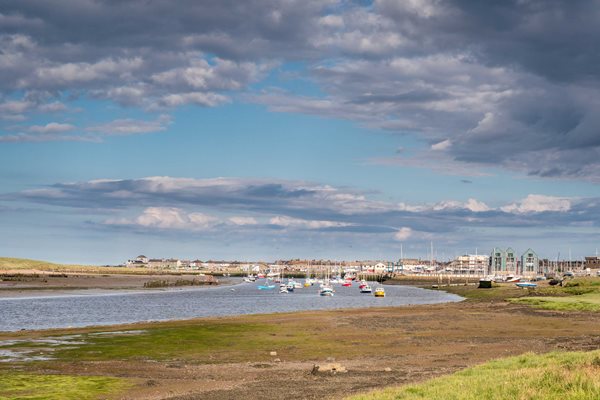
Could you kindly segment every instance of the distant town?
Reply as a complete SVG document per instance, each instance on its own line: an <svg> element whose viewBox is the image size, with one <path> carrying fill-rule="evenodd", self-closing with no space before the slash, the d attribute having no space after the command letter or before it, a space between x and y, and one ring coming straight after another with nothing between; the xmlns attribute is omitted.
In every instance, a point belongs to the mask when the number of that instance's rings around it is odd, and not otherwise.
<svg viewBox="0 0 600 400"><path fill-rule="evenodd" d="M475 276L497 275L504 276L514 275L529 276L546 276L561 273L570 273L578 275L596 275L600 273L600 259L598 255L586 257L582 260L550 260L546 258L540 258L536 252L530 248L520 254L511 248L504 249L494 248L489 255L469 254L458 256L448 262L434 259L408 258L402 257L395 261L383 260L366 260L344 261L295 259L270 262L227 261L223 260L189 260L173 258L150 258L142 254L127 261L123 266L161 270L179 270L230 273L255 273L265 271L282 271L299 273L318 272L327 269L340 272L355 272L373 274L405 274Z"/></svg>

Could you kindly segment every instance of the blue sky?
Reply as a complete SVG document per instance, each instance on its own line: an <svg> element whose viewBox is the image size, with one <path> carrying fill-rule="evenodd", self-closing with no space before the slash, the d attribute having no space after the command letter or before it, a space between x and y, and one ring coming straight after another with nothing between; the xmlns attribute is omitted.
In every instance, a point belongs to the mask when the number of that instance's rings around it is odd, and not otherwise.
<svg viewBox="0 0 600 400"><path fill-rule="evenodd" d="M401 245L406 256L427 257L431 241L441 259L468 252L488 253L494 246L535 249L546 258L592 255L600 245L600 135L596 111L600 101L597 51L592 39L600 27L597 1L583 1L572 7L562 2L508 2L485 9L465 1L358 2L308 1L282 4L259 0L240 4L206 1L171 7L165 2L128 1L116 6L101 2L63 0L59 8L28 0L7 2L0 6L0 77L0 251L2 255L96 264L117 263L141 253L155 257L250 259L273 260L279 258L398 259ZM580 22L578 29L571 28L573 18Z"/></svg>

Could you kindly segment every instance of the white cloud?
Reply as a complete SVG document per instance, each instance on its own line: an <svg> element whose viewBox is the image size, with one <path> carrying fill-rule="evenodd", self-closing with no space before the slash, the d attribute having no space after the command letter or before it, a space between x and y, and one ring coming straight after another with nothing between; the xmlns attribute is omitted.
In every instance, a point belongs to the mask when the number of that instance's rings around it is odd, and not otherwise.
<svg viewBox="0 0 600 400"><path fill-rule="evenodd" d="M469 198L465 205L465 208L471 211L476 212L485 212L490 210L490 209L485 203L472 198Z"/></svg>
<svg viewBox="0 0 600 400"><path fill-rule="evenodd" d="M51 133L60 133L74 130L75 126L68 124L52 122L45 125L35 125L28 128L28 131L34 133L46 134Z"/></svg>
<svg viewBox="0 0 600 400"><path fill-rule="evenodd" d="M399 241L404 241L411 237L413 232L411 228L407 227L402 227L394 234L394 238Z"/></svg>
<svg viewBox="0 0 600 400"><path fill-rule="evenodd" d="M460 209L465 209L474 212L483 212L491 210L485 203L472 198L469 198L467 202L463 203L458 201L443 201L433 205L430 209L437 211L443 210Z"/></svg>
<svg viewBox="0 0 600 400"><path fill-rule="evenodd" d="M85 129L90 132L97 132L109 135L126 135L139 134L164 131L172 119L167 115L161 115L155 120L149 121L130 119L118 119L105 124L89 127Z"/></svg>
<svg viewBox="0 0 600 400"><path fill-rule="evenodd" d="M340 222L333 221L317 220L308 220L300 219L284 216L277 216L270 219L270 224L285 227L293 227L309 229L334 228L332 227L343 227L352 225L352 224Z"/></svg>
<svg viewBox="0 0 600 400"><path fill-rule="evenodd" d="M102 80L117 76L120 77L129 74L142 67L144 61L140 56L128 59L119 59L115 60L111 58L104 59L94 63L81 62L77 63L68 63L41 67L36 70L32 79L30 80L26 78L18 82L18 86L25 88L35 85L52 87Z"/></svg>
<svg viewBox="0 0 600 400"><path fill-rule="evenodd" d="M169 107L175 107L187 104L194 104L207 107L213 107L227 102L228 98L225 96L217 93L209 92L189 92L191 93L171 94L163 97L158 101L162 106Z"/></svg>
<svg viewBox="0 0 600 400"><path fill-rule="evenodd" d="M452 142L448 139L439 142L432 145L431 146L431 150L438 151L442 151L447 149L451 146Z"/></svg>
<svg viewBox="0 0 600 400"><path fill-rule="evenodd" d="M109 225L134 225L147 228L153 228L200 231L205 230L209 230L219 223L219 219L213 216L197 212L192 213L188 213L178 208L160 207L149 207L144 210L142 214L133 219L110 219L104 222Z"/></svg>
<svg viewBox="0 0 600 400"><path fill-rule="evenodd" d="M229 222L235 225L243 226L248 225L254 225L258 224L258 223L256 219L252 217L234 216L234 217L227 218Z"/></svg>
<svg viewBox="0 0 600 400"><path fill-rule="evenodd" d="M503 207L501 207L501 210L508 213L519 213L524 214L528 213L549 212L568 212L571 208L571 200L567 198L558 197L534 194L530 194L519 202L513 203Z"/></svg>

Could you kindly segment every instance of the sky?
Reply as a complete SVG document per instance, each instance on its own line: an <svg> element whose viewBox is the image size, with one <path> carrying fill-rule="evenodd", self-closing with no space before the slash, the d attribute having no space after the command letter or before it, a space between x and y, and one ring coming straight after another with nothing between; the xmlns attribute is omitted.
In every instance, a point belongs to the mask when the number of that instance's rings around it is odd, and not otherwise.
<svg viewBox="0 0 600 400"><path fill-rule="evenodd" d="M446 260L465 253L489 254L494 247L512 247L519 253L531 248L544 258L576 259L595 254L600 245L600 54L596 40L600 35L600 0L510 0L499 2L456 0L355 1L333 0L183 0L175 2L168 0L5 0L0 3L0 255L73 263L118 264L136 256L212 259L268 260L295 258L368 259L428 258L432 243L435 257Z"/></svg>

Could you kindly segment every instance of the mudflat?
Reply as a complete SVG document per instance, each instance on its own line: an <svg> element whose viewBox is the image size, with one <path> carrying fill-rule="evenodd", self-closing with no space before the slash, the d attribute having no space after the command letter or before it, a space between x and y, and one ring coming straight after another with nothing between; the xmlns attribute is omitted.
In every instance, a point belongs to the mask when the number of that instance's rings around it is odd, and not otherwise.
<svg viewBox="0 0 600 400"><path fill-rule="evenodd" d="M0 297L9 297L32 296L38 294L59 293L67 293L74 290L87 290L91 289L110 290L130 290L143 289L148 286L153 287L158 287L157 282L162 286L197 284L204 283L209 284L218 282L212 276L195 274L167 274L163 273L129 274L68 273L31 270L2 270L0 274Z"/></svg>
<svg viewBox="0 0 600 400"><path fill-rule="evenodd" d="M417 382L449 373L493 359L530 352L542 353L557 350L590 350L600 348L600 313L562 312L534 309L524 305L512 304L492 296L483 300L469 300L459 303L404 307L343 310L217 318L109 327L0 334L0 340L35 340L49 336L76 335L78 344L59 345L48 354L52 361L0 363L0 372L15 369L30 373L106 376L121 378L131 383L130 389L106 398L124 399L257 399L286 397L299 399L338 398L386 386ZM314 365L337 364L344 372L314 372Z"/></svg>

